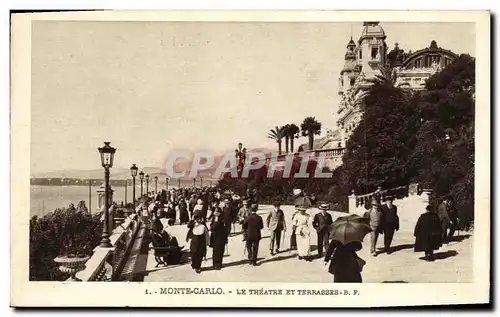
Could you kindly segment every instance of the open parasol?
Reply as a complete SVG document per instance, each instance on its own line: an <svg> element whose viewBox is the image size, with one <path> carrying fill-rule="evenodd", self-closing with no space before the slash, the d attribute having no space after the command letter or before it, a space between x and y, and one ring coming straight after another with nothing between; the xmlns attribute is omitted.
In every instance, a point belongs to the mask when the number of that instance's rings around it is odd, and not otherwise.
<svg viewBox="0 0 500 317"><path fill-rule="evenodd" d="M362 242L364 238L368 233L372 231L369 224L369 219L355 215L349 215L347 216L339 217L334 221L330 227L330 240L335 240L345 245L352 242Z"/></svg>

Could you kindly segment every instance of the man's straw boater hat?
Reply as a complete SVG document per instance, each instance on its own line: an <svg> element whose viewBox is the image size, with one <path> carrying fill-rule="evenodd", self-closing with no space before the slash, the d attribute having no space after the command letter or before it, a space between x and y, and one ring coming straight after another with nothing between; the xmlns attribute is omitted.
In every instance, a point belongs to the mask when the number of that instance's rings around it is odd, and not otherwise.
<svg viewBox="0 0 500 317"><path fill-rule="evenodd" d="M323 204L320 204L319 209L322 210L327 210L329 209L329 205L325 203L321 203Z"/></svg>

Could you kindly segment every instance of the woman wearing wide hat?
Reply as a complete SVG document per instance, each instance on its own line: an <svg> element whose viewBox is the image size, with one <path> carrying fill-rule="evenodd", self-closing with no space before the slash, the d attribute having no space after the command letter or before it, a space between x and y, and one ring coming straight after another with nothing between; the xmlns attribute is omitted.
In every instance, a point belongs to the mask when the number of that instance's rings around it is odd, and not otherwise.
<svg viewBox="0 0 500 317"><path fill-rule="evenodd" d="M310 261L310 244L311 222L310 215L306 212L307 208L303 206L298 206L299 213L294 216L293 224L295 227L295 232L297 241L297 245L298 255L299 260L306 260Z"/></svg>

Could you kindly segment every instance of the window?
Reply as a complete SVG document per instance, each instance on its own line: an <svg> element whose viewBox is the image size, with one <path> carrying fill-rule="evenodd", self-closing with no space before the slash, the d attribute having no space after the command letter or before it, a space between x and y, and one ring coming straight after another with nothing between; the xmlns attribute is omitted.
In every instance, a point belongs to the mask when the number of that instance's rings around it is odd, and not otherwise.
<svg viewBox="0 0 500 317"><path fill-rule="evenodd" d="M355 82L355 78L350 78L350 85L353 86L354 86Z"/></svg>
<svg viewBox="0 0 500 317"><path fill-rule="evenodd" d="M372 48L371 53L371 57L372 59L376 59L377 57L378 52L378 48Z"/></svg>
<svg viewBox="0 0 500 317"><path fill-rule="evenodd" d="M360 49L359 54L359 59L362 59L362 49Z"/></svg>
<svg viewBox="0 0 500 317"><path fill-rule="evenodd" d="M417 59L415 62L415 68L420 68L421 66L421 59Z"/></svg>

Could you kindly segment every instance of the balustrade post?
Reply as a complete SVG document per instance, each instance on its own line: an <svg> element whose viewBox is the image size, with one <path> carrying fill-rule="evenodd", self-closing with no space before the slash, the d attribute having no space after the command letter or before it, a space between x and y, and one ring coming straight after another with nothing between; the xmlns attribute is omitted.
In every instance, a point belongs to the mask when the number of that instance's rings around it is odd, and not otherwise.
<svg viewBox="0 0 500 317"><path fill-rule="evenodd" d="M348 198L349 203L348 204L349 208L348 212L351 213L355 213L356 207L357 207L355 191L353 190L352 189L350 197L349 195Z"/></svg>
<svg viewBox="0 0 500 317"><path fill-rule="evenodd" d="M423 191L420 197L424 203L429 204L431 193L432 195L432 189L423 189Z"/></svg>

